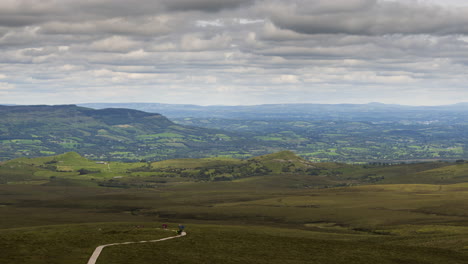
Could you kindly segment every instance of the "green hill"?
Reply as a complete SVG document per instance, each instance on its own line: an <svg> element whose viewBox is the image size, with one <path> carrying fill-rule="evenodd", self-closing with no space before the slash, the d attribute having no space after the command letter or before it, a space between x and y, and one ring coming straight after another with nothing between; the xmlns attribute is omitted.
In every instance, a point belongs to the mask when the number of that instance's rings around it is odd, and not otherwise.
<svg viewBox="0 0 468 264"><path fill-rule="evenodd" d="M66 179L65 184L72 184L70 180L80 184L87 181L93 180L96 185L115 187L148 186L156 182L161 183L200 181L237 181L249 184L282 187L295 187L314 186L319 187L341 185L348 181L333 177L331 168L325 164L309 162L289 151L283 151L244 160L229 158L173 159L149 163L138 162L128 163L90 160L75 152L71 152L54 156L31 158L20 158L4 162L0 166L0 182L5 183L14 183L23 182L39 184L50 184L52 180L56 185L59 179Z"/></svg>
<svg viewBox="0 0 468 264"><path fill-rule="evenodd" d="M275 153L252 158L252 160L259 162L263 164L270 170L274 173L289 172L293 172L306 171L307 169L311 169L316 168L316 164L308 161L298 156L290 151L283 151Z"/></svg>
<svg viewBox="0 0 468 264"><path fill-rule="evenodd" d="M0 161L20 157L29 156L33 157L51 155L74 151L88 158L106 160L116 160L135 161L143 159L156 160L164 160L169 158L188 157L198 158L219 155L240 156L255 145L252 140L235 134L218 130L184 126L175 124L162 115L127 109L107 109L97 110L71 105L61 105L59 106L0 106Z"/></svg>
<svg viewBox="0 0 468 264"><path fill-rule="evenodd" d="M234 182L248 186L262 186L274 188L318 188L374 184L452 184L468 182L468 163L429 162L425 163L390 165L355 165L335 163L313 163L306 160L289 151L282 151L243 160L230 158L172 159L155 162L123 162L94 160L88 159L75 152L69 152L61 155L33 158L20 158L4 162L0 166L0 183L65 184L65 185L88 184L112 187L145 187L169 185L179 182L204 182L221 181Z"/></svg>
<svg viewBox="0 0 468 264"><path fill-rule="evenodd" d="M415 183L438 184L453 184L465 182L468 182L468 163L461 162L457 163L448 163L436 164L440 166L429 167L425 170L407 174L401 173L385 181L387 183Z"/></svg>

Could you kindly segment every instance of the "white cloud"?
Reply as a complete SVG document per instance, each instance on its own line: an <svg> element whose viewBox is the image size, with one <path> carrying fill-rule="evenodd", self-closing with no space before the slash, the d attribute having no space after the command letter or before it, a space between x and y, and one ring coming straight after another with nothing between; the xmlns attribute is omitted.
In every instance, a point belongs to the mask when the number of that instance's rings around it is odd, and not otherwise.
<svg viewBox="0 0 468 264"><path fill-rule="evenodd" d="M263 23L266 21L263 19L252 19L244 18L240 18L238 19L234 19L237 20L239 24L245 25L252 24Z"/></svg>
<svg viewBox="0 0 468 264"><path fill-rule="evenodd" d="M189 51L215 50L228 48L233 39L229 36L224 34L222 35L217 35L211 38L205 39L201 38L198 34L188 34L183 36L180 43L180 47L182 50Z"/></svg>
<svg viewBox="0 0 468 264"><path fill-rule="evenodd" d="M224 26L224 22L223 22L219 19L215 19L210 21L206 20L199 20L195 21L195 25L198 27L206 27L210 26L217 27L222 27Z"/></svg>
<svg viewBox="0 0 468 264"><path fill-rule="evenodd" d="M170 42L163 42L165 43L160 43L152 45L149 47L148 48L149 51L161 52L166 51L172 51L176 50L177 46L174 43Z"/></svg>
<svg viewBox="0 0 468 264"><path fill-rule="evenodd" d="M0 90L11 90L15 89L15 85L9 83L1 82L0 83Z"/></svg>
<svg viewBox="0 0 468 264"><path fill-rule="evenodd" d="M306 39L308 35L298 33L291 30L277 28L273 23L270 22L265 24L262 33L262 37L266 39L275 40L281 41L282 40L286 41Z"/></svg>
<svg viewBox="0 0 468 264"><path fill-rule="evenodd" d="M298 83L300 82L298 76L294 75L287 75L283 74L283 75L276 76L272 78L272 82L278 84L284 84L288 83L293 84Z"/></svg>
<svg viewBox="0 0 468 264"><path fill-rule="evenodd" d="M110 37L93 42L87 47L90 49L95 51L112 52L127 52L138 47L140 47L138 42L132 40L127 37L121 36L114 36Z"/></svg>

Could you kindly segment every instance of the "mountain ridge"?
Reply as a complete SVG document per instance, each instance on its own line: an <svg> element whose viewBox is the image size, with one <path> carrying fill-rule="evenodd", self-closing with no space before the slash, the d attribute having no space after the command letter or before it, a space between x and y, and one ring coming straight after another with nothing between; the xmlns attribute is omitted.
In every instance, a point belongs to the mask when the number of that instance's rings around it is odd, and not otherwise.
<svg viewBox="0 0 468 264"><path fill-rule="evenodd" d="M2 147L0 151L0 160L24 156L41 156L62 153L73 150L85 156L100 159L138 160L142 158L157 160L187 156L192 157L205 157L207 152L223 154L224 149L231 151L240 148L237 141L241 141L243 146L248 146L248 140L233 133L212 129L193 127L175 124L164 116L156 113L149 113L137 110L116 108L102 109L98 110L72 105L47 106L40 105L38 106L0 106L0 143Z"/></svg>

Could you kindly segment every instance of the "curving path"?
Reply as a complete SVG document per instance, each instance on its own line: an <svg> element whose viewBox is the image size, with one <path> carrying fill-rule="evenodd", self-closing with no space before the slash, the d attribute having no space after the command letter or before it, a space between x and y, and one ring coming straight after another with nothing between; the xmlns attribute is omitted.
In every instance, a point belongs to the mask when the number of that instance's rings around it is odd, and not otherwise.
<svg viewBox="0 0 468 264"><path fill-rule="evenodd" d="M147 243L158 242L176 238L182 237L186 235L186 232L182 232L180 235L168 237L156 240L143 241L133 242L127 242L117 243L102 245L98 246L94 251L87 263L88 264L95 264L101 252L105 247L118 245L122 245L140 243Z"/></svg>

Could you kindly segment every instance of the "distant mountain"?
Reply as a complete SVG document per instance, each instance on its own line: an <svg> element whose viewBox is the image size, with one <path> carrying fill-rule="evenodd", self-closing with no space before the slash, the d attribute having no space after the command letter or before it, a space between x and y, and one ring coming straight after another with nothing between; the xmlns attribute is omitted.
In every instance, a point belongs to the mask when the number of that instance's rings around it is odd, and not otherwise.
<svg viewBox="0 0 468 264"><path fill-rule="evenodd" d="M24 156L40 156L58 154L73 150L89 158L112 160L137 160L141 159L158 160L181 157L203 157L207 156L229 154L233 156L255 145L252 140L235 134L218 130L192 127L175 124L160 114L150 113L129 109L114 108L98 110L72 105L47 106L38 105L36 106L0 106L0 160L4 160Z"/></svg>
<svg viewBox="0 0 468 264"><path fill-rule="evenodd" d="M80 105L83 106L97 109L108 108L127 108L162 114L171 118L184 118L188 117L199 118L216 118L239 119L303 119L326 120L356 120L360 121L393 120L391 121L405 119L418 120L430 118L444 117L449 113L456 112L464 118L468 117L468 103L463 103L445 106L409 106L377 103L361 104L273 104L246 106L205 106L177 104L143 103L89 103Z"/></svg>

